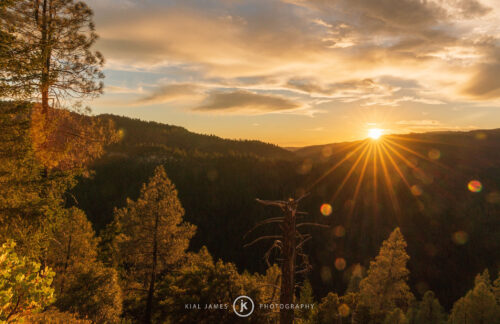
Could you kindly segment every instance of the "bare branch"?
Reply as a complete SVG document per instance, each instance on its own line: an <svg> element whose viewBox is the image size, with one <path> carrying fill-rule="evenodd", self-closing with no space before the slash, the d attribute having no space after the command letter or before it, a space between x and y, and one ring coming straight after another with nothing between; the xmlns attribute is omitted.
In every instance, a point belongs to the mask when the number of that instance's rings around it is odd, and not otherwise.
<svg viewBox="0 0 500 324"><path fill-rule="evenodd" d="M297 229L298 227L307 226L315 226L324 228L328 228L330 227L329 225L321 224L317 223L307 222L305 223L301 223L296 225Z"/></svg>
<svg viewBox="0 0 500 324"><path fill-rule="evenodd" d="M282 239L282 236L275 235L271 235L269 236L264 236L260 237L249 243L243 246L245 247L245 248L250 246L262 240L269 239Z"/></svg>
<svg viewBox="0 0 500 324"><path fill-rule="evenodd" d="M243 238L245 238L253 231L259 227L266 224L273 223L283 222L284 218L285 217L277 217L269 219L260 222L258 223L243 236Z"/></svg>

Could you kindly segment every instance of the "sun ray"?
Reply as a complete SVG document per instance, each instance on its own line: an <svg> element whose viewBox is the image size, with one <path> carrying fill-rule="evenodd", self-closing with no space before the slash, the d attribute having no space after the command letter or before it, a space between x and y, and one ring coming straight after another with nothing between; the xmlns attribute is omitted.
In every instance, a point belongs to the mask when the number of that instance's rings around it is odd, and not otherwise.
<svg viewBox="0 0 500 324"><path fill-rule="evenodd" d="M368 147L370 148L367 154L362 168L361 173L358 179L353 197L352 203L350 207L349 214L349 216L352 216L359 192L361 185L363 181L364 177L366 171L370 156L373 150L374 145L372 144Z"/></svg>
<svg viewBox="0 0 500 324"><path fill-rule="evenodd" d="M320 182L330 174L334 171L358 151L369 143L366 140L362 142L361 143L357 148L350 152L342 159L338 162L321 176L314 182L308 187L307 191L309 191Z"/></svg>
<svg viewBox="0 0 500 324"><path fill-rule="evenodd" d="M425 175L426 174L422 169L418 167L410 161L404 156L395 148L390 145L387 145L387 147L407 165L414 171ZM439 188L443 190L444 191L444 195L446 199L450 199L452 196L450 192L446 190L443 186L438 183Z"/></svg>
<svg viewBox="0 0 500 324"><path fill-rule="evenodd" d="M382 154L382 153L381 149L378 149L379 157L383 171L383 173L391 201L393 207L396 214L396 215L400 215L400 209L399 204L396 198L394 189L387 168L386 162Z"/></svg>
<svg viewBox="0 0 500 324"><path fill-rule="evenodd" d="M337 189L332 199L333 202L336 198L337 198L341 191L344 186L349 179L352 174L363 157L366 154L367 150L369 147L370 146L366 145L362 152L356 160L354 164L353 164L341 183Z"/></svg>
<svg viewBox="0 0 500 324"><path fill-rule="evenodd" d="M435 161L420 153L416 152L413 150L391 140L387 139L386 140L391 144L401 148L402 149L418 157L430 162L443 168L449 171L451 171L453 170L449 167L441 163Z"/></svg>
<svg viewBox="0 0 500 324"><path fill-rule="evenodd" d="M378 212L378 206L377 202L378 194L377 192L378 190L377 171L378 173L377 162L377 156L378 146L374 146L373 155L373 211L375 216Z"/></svg>
<svg viewBox="0 0 500 324"><path fill-rule="evenodd" d="M387 144L381 143L381 146L384 151L385 154L393 166L394 168L405 184L410 190L411 192L411 186L397 164L387 150L386 145L387 147Z"/></svg>
<svg viewBox="0 0 500 324"><path fill-rule="evenodd" d="M414 138L407 138L407 137L390 134L391 135L386 135L386 138L395 140L399 140L411 142L420 143L432 144L449 145L455 145L449 143L437 141L420 139Z"/></svg>

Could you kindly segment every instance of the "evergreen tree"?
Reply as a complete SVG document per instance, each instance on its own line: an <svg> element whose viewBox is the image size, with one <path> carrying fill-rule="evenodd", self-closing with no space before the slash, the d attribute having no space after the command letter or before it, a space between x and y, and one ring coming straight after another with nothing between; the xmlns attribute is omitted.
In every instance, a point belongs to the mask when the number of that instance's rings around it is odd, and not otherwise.
<svg viewBox="0 0 500 324"><path fill-rule="evenodd" d="M251 297L255 304L255 308L251 318L251 323L275 323L279 309L259 309L258 304L275 304L279 302L278 281L280 274L279 267L275 265L267 270L266 275L244 273L239 274L234 264L221 261L214 262L207 249L203 247L198 253L189 253L186 261L177 271L165 275L159 283L158 292L159 303L158 307L159 311L155 318L155 322L188 323L248 323L248 319L240 318L233 313L231 304L238 296L245 295ZM229 304L227 309L190 310L185 308L185 304L190 305L221 304Z"/></svg>
<svg viewBox="0 0 500 324"><path fill-rule="evenodd" d="M495 324L500 323L500 308L496 301L491 285L488 284L489 276L486 272L476 277L474 288L467 293L466 296L458 300L454 305L449 318L449 324L465 324L472 323Z"/></svg>
<svg viewBox="0 0 500 324"><path fill-rule="evenodd" d="M11 11L14 4L14 0L2 0L0 3L0 97L7 97L13 94L13 90L8 82L13 79L11 74L12 68L11 64L16 63L15 60L13 63L12 57L16 55L15 42L16 38L14 34L15 29L8 13Z"/></svg>
<svg viewBox="0 0 500 324"><path fill-rule="evenodd" d="M154 298L156 287L157 277L161 272L171 270L176 263L183 258L189 242L195 231L195 226L183 222L184 211L177 196L177 191L172 183L168 178L163 167L156 167L154 175L143 187L137 201L127 200L127 206L115 211L115 221L121 234L116 238L122 266L126 274L127 280L140 284L146 292L146 301L144 319L144 323L150 323L152 319ZM129 289L135 289L139 287L129 287Z"/></svg>
<svg viewBox="0 0 500 324"><path fill-rule="evenodd" d="M74 207L64 211L66 213L54 227L50 244L46 258L46 262L53 268L56 273L54 284L56 289L56 293L60 295L65 293L67 283L72 280L77 271L87 268L93 267L96 262L97 256L97 248L98 240L95 236L92 226L82 211Z"/></svg>
<svg viewBox="0 0 500 324"><path fill-rule="evenodd" d="M24 257L20 257L14 252L15 244L11 239L0 247L0 321L11 322L18 320L23 320L28 314L38 312L53 302L54 298L54 291L51 285L54 274L49 268L41 269L40 264L30 261Z"/></svg>
<svg viewBox="0 0 500 324"><path fill-rule="evenodd" d="M298 303L304 305L309 305L314 304L314 299L313 290L309 280L305 280L300 290ZM300 309L296 310L296 322L305 324L310 323L314 323L312 318L314 315L314 309L307 308L309 309Z"/></svg>
<svg viewBox="0 0 500 324"><path fill-rule="evenodd" d="M50 241L51 229L61 218L64 192L75 184L75 173L56 171L47 174L44 167L38 161L32 146L30 131L32 106L25 103L5 103L0 103L0 126L2 130L0 134L0 236L11 238L15 240L17 244L16 250L21 254L45 263L44 257Z"/></svg>
<svg viewBox="0 0 500 324"><path fill-rule="evenodd" d="M57 300L55 304L59 309L73 313L77 313L82 317L91 319L96 322L106 322L113 323L118 321L122 307L122 296L115 269L107 268L97 258L97 250L98 240L95 236L92 226L82 211L75 208L66 209L64 216L54 227L50 246L46 258L47 262L56 272L54 283L57 296Z"/></svg>
<svg viewBox="0 0 500 324"><path fill-rule="evenodd" d="M31 314L26 317L26 322L33 324L44 324L48 323L53 324L94 324L91 320L86 319L82 319L75 315L67 312L61 312L56 309L52 307L40 313L35 314Z"/></svg>
<svg viewBox="0 0 500 324"><path fill-rule="evenodd" d="M349 282L346 292L349 293L355 293L359 292L359 287L360 283L363 278L363 270L361 266L362 265L356 264L353 269Z"/></svg>
<svg viewBox="0 0 500 324"><path fill-rule="evenodd" d="M424 295L421 302L419 304L418 309L415 314L415 323L422 324L443 324L446 320L446 316L442 307L432 291L427 291Z"/></svg>
<svg viewBox="0 0 500 324"><path fill-rule="evenodd" d="M3 67L2 76L15 91L10 91L15 94L25 94L38 93L42 100L43 113L47 112L49 107L49 98L80 97L95 96L101 92L103 85L98 81L104 77L100 69L103 64L103 56L98 52L90 50L97 38L94 24L92 20L93 12L84 2L72 0L17 0L14 5L8 7L5 13L5 18L16 31L17 37L13 46L19 49Z"/></svg>
<svg viewBox="0 0 500 324"><path fill-rule="evenodd" d="M71 280L67 282L63 293L57 297L56 305L60 310L81 315L80 317L91 319L94 323L118 323L122 312L122 295L118 280L116 269L104 267L100 262L94 262L89 267L85 267L76 271Z"/></svg>
<svg viewBox="0 0 500 324"><path fill-rule="evenodd" d="M408 322L404 312L399 308L396 308L387 314L383 323L386 324L407 324Z"/></svg>
<svg viewBox="0 0 500 324"><path fill-rule="evenodd" d="M497 302L498 305L500 305L500 270L497 278L494 282L493 287L493 291L495 295Z"/></svg>
<svg viewBox="0 0 500 324"><path fill-rule="evenodd" d="M341 323L341 316L339 312L339 308L342 304L337 294L330 292L327 296L322 299L318 307L317 312L315 315L315 323L325 324L336 323Z"/></svg>
<svg viewBox="0 0 500 324"><path fill-rule="evenodd" d="M396 228L382 245L378 256L370 264L367 275L360 283L360 306L368 308L371 316L375 322L379 322L384 319L386 314L396 308L400 308L406 310L414 298L407 283L409 272L406 266L409 257L405 251L406 243L399 229L400 228Z"/></svg>

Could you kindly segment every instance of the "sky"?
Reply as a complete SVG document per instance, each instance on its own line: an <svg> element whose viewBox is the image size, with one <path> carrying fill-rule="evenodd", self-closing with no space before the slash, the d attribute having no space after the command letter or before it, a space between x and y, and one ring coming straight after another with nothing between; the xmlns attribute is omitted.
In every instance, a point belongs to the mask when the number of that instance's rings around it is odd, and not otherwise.
<svg viewBox="0 0 500 324"><path fill-rule="evenodd" d="M94 11L97 32L100 37L95 47L106 57L104 94L90 103L95 113L109 113L182 126L191 131L236 139L255 139L284 146L302 146L356 140L366 138L370 128L384 129L384 133L397 133L500 128L500 0L196 0L86 0Z"/></svg>

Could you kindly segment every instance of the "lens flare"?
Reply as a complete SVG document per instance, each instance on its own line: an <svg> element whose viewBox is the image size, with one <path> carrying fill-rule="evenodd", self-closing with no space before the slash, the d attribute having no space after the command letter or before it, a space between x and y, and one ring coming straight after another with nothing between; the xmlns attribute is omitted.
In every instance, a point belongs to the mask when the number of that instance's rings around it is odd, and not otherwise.
<svg viewBox="0 0 500 324"><path fill-rule="evenodd" d="M468 233L464 231L456 231L452 236L452 241L457 245L463 245L467 243L468 239Z"/></svg>
<svg viewBox="0 0 500 324"><path fill-rule="evenodd" d="M335 261L335 268L340 271L344 270L346 267L346 260L343 258L337 258Z"/></svg>
<svg viewBox="0 0 500 324"><path fill-rule="evenodd" d="M373 128L368 130L368 137L369 137L374 140L378 140L382 135L384 131L383 129L377 128Z"/></svg>
<svg viewBox="0 0 500 324"><path fill-rule="evenodd" d="M343 303L338 308L338 313L343 317L348 317L350 314L350 308L347 304Z"/></svg>
<svg viewBox="0 0 500 324"><path fill-rule="evenodd" d="M428 154L429 158L433 160L438 160L441 156L441 152L439 150L435 149L431 149Z"/></svg>
<svg viewBox="0 0 500 324"><path fill-rule="evenodd" d="M332 206L329 204L326 203L322 205L321 204L320 211L323 216L330 216L332 213Z"/></svg>
<svg viewBox="0 0 500 324"><path fill-rule="evenodd" d="M483 187L480 181L474 180L473 180L468 183L468 190L474 193L478 193L481 192Z"/></svg>
<svg viewBox="0 0 500 324"><path fill-rule="evenodd" d="M423 192L422 188L418 185L413 185L410 190L411 190L411 193L415 196L421 196Z"/></svg>
<svg viewBox="0 0 500 324"><path fill-rule="evenodd" d="M339 238L345 236L346 231L344 227L340 225L337 225L333 230L333 234L337 237Z"/></svg>

